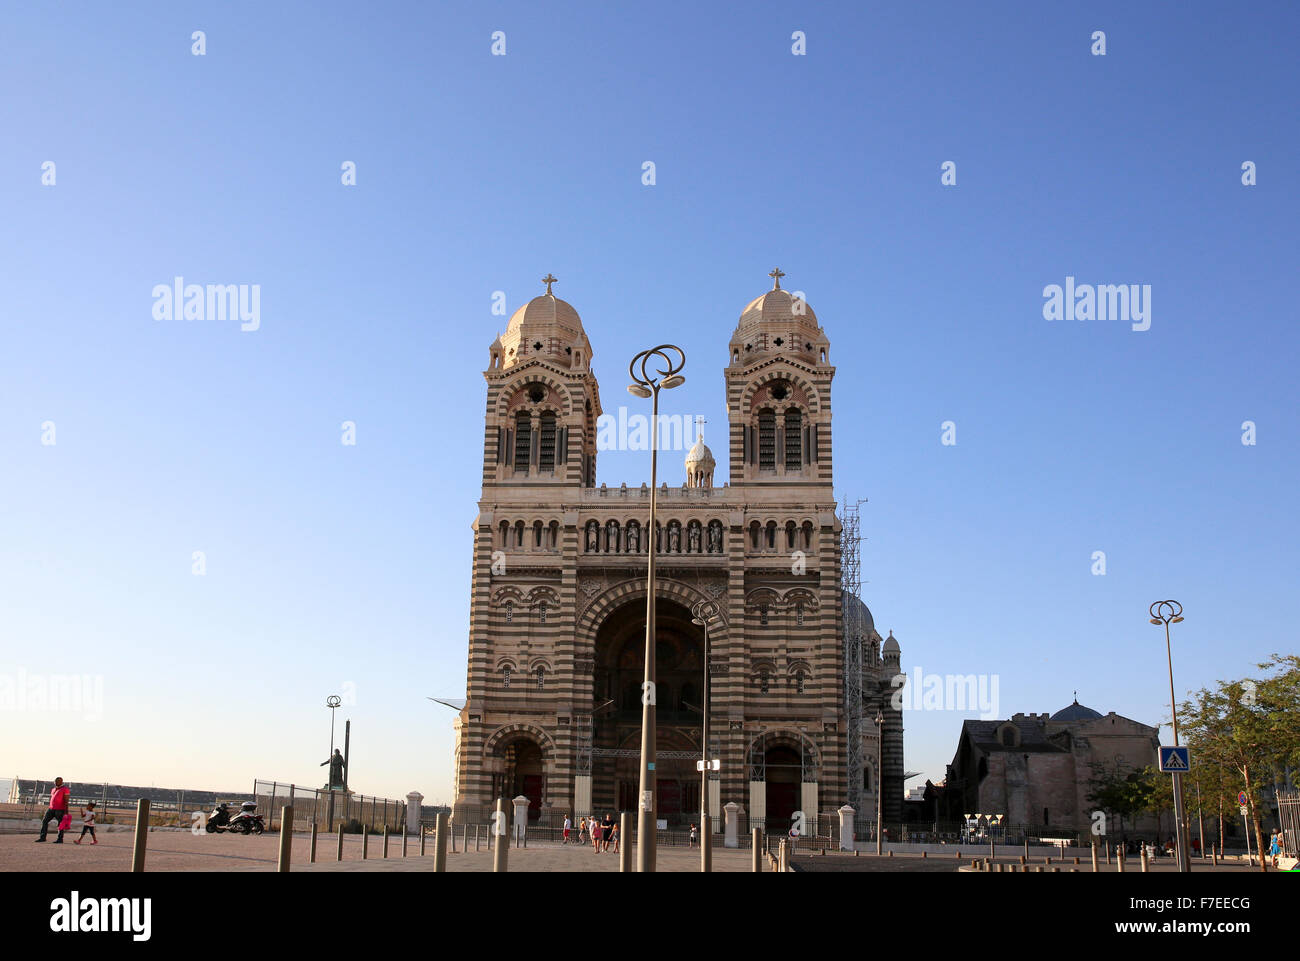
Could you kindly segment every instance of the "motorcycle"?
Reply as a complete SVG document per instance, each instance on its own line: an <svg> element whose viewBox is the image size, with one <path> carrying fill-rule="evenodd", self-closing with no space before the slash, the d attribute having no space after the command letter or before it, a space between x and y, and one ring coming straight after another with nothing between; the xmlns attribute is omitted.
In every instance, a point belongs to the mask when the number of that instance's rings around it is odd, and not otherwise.
<svg viewBox="0 0 1300 961"><path fill-rule="evenodd" d="M240 813L232 817L226 804L219 804L208 817L205 830L209 833L217 833L224 832L248 834L262 834L265 829L262 815L256 813L256 802L243 802Z"/></svg>
<svg viewBox="0 0 1300 961"><path fill-rule="evenodd" d="M252 834L262 834L265 829L262 815L256 813L256 803L250 801L242 803L240 813L230 820L229 830L233 832L237 831L245 835Z"/></svg>

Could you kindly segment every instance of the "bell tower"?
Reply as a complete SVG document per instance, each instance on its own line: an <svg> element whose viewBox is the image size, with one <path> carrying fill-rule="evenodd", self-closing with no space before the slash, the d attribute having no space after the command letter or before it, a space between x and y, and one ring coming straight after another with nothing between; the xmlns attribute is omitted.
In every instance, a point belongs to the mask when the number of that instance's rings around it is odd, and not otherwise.
<svg viewBox="0 0 1300 961"><path fill-rule="evenodd" d="M730 433L730 486L832 487L830 387L835 370L829 363L829 341L803 297L780 287L784 273L778 268L770 272L773 288L748 304L741 314L729 345L730 363L725 372Z"/></svg>

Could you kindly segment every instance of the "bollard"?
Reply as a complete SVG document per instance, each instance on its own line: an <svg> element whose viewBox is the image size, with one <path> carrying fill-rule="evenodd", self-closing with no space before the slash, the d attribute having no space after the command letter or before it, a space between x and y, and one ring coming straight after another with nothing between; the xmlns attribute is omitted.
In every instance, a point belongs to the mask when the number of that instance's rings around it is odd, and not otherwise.
<svg viewBox="0 0 1300 961"><path fill-rule="evenodd" d="M1021 861L1022 865L1027 862L1029 857L1029 847L1027 835L1024 840L1024 854L1023 856L1025 860Z"/></svg>
<svg viewBox="0 0 1300 961"><path fill-rule="evenodd" d="M363 840L362 849L362 859L365 860L368 858L368 825L363 824L362 842Z"/></svg>
<svg viewBox="0 0 1300 961"><path fill-rule="evenodd" d="M921 853L922 859L926 859L928 855L926 851L923 850Z"/></svg>
<svg viewBox="0 0 1300 961"><path fill-rule="evenodd" d="M618 833L618 838L620 872L627 873L632 872L632 846L631 842L632 828L632 816L630 812L621 812Z"/></svg>
<svg viewBox="0 0 1300 961"><path fill-rule="evenodd" d="M762 828L754 827L751 832L752 838L752 873L761 873L762 869L761 849L762 847Z"/></svg>
<svg viewBox="0 0 1300 961"><path fill-rule="evenodd" d="M1106 859L1106 864L1109 866L1111 863L1111 847L1108 843L1105 847Z"/></svg>
<svg viewBox="0 0 1300 961"><path fill-rule="evenodd" d="M955 853L955 859L960 860L961 860L962 856L961 852L959 851Z"/></svg>
<svg viewBox="0 0 1300 961"><path fill-rule="evenodd" d="M1076 866L1080 864L1080 858L1078 857L1074 857L1073 862Z"/></svg>
<svg viewBox="0 0 1300 961"><path fill-rule="evenodd" d="M1213 866L1217 867L1219 862L1218 854L1217 849L1213 849L1212 852Z"/></svg>
<svg viewBox="0 0 1300 961"><path fill-rule="evenodd" d="M420 855L422 858L425 854L426 846L427 828L422 820L420 823Z"/></svg>
<svg viewBox="0 0 1300 961"><path fill-rule="evenodd" d="M462 826L462 853L468 853L468 823Z"/></svg>
<svg viewBox="0 0 1300 961"><path fill-rule="evenodd" d="M292 848L293 807L287 805L282 807L282 811L277 868L277 873L289 873L290 869Z"/></svg>
<svg viewBox="0 0 1300 961"><path fill-rule="evenodd" d="M1149 857L1147 845L1143 844L1140 850L1140 860L1141 864L1140 871L1142 873L1149 873Z"/></svg>
<svg viewBox="0 0 1300 961"><path fill-rule="evenodd" d="M1046 865L1051 865L1052 861L1052 859L1050 856L1045 858L1044 863Z"/></svg>
<svg viewBox="0 0 1300 961"><path fill-rule="evenodd" d="M318 833L317 824L313 821L311 828L309 859L309 863L316 863L317 841L317 835Z"/></svg>
<svg viewBox="0 0 1300 961"><path fill-rule="evenodd" d="M408 839L408 833L404 824L402 835L402 856L403 858L407 857Z"/></svg>
<svg viewBox="0 0 1300 961"><path fill-rule="evenodd" d="M480 850L480 827L477 823L475 826L475 848L477 854Z"/></svg>
<svg viewBox="0 0 1300 961"><path fill-rule="evenodd" d="M337 844L336 861L343 861L343 848L344 834L342 822L340 820L337 837Z"/></svg>
<svg viewBox="0 0 1300 961"><path fill-rule="evenodd" d="M434 872L446 872L447 846L447 837L449 833L445 813L437 813L435 827L435 857Z"/></svg>
<svg viewBox="0 0 1300 961"><path fill-rule="evenodd" d="M1019 864L1024 865L1026 864L1026 858L1024 855L1020 855L1019 858Z"/></svg>
<svg viewBox="0 0 1300 961"><path fill-rule="evenodd" d="M787 844L786 840L783 836L778 843L778 872L783 873L787 870Z"/></svg>
<svg viewBox="0 0 1300 961"><path fill-rule="evenodd" d="M1121 846L1117 846L1116 853L1117 873L1125 873L1125 857L1124 850Z"/></svg>
<svg viewBox="0 0 1300 961"><path fill-rule="evenodd" d="M887 852L887 856L891 858L894 856L894 852L895 851L891 850Z"/></svg>
<svg viewBox="0 0 1300 961"><path fill-rule="evenodd" d="M1091 848L1091 860L1093 873L1098 872L1098 846L1095 842Z"/></svg>
<svg viewBox="0 0 1300 961"><path fill-rule="evenodd" d="M382 857L386 859L388 856L389 834L389 827L385 823L383 832L382 851Z"/></svg>
<svg viewBox="0 0 1300 961"><path fill-rule="evenodd" d="M150 807L149 799L142 798L138 800L131 871L135 873L143 873L145 864L148 826Z"/></svg>
<svg viewBox="0 0 1300 961"><path fill-rule="evenodd" d="M509 842L502 837L505 833L506 814L504 798L499 798L490 831L489 843L494 849L493 872L504 873L508 871L508 856Z"/></svg>

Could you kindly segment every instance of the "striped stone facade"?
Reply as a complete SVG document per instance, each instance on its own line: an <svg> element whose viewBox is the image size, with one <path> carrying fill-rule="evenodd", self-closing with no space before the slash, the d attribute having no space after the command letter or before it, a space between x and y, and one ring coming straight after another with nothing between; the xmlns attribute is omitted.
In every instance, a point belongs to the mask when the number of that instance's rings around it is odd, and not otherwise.
<svg viewBox="0 0 1300 961"><path fill-rule="evenodd" d="M839 530L832 481L831 381L828 343L809 307L780 288L778 275L772 291L747 306L731 342L727 384L729 479L724 486L661 487L658 497L657 604L659 627L659 817L698 822L700 725L703 636L688 614L698 600L716 601L720 614L709 627L710 751L723 765L711 786L710 811L736 800L750 816L783 823L797 807L814 828L844 803L847 793ZM475 533L466 705L457 721L455 811L458 818L481 819L498 796L527 795L536 814L599 813L632 808L640 725L639 684L644 628L650 490L643 484L596 484L596 427L602 411L586 338L572 308L551 296L549 292L520 309L491 348L485 415L483 487ZM890 678L901 673L896 642L883 646L868 613L864 663L863 758L875 769L877 707L884 711L885 820L902 818L902 715L889 704ZM877 776L869 770L862 802L874 816ZM660 470L677 454L663 452Z"/></svg>

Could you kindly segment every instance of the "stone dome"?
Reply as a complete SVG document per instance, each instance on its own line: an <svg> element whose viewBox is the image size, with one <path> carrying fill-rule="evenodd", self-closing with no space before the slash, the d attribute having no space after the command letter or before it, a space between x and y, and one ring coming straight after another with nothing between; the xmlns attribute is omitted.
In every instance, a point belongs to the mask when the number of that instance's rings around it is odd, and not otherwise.
<svg viewBox="0 0 1300 961"><path fill-rule="evenodd" d="M569 303L554 296L550 288L555 279L549 273L545 281L548 290L517 309L509 319L506 330L492 346L492 350L500 350L503 370L533 359L541 359L565 367L587 367L590 361L590 345L578 313Z"/></svg>
<svg viewBox="0 0 1300 961"><path fill-rule="evenodd" d="M708 446L704 444L703 439L699 438L687 454L685 461L688 468L697 465L709 469L716 467L716 462Z"/></svg>
<svg viewBox="0 0 1300 961"><path fill-rule="evenodd" d="M773 287L747 304L742 311L730 343L732 364L745 364L775 356L795 357L804 362L827 363L828 341L813 309L804 301L781 287L780 278L785 275L777 268L768 274L773 278Z"/></svg>
<svg viewBox="0 0 1300 961"><path fill-rule="evenodd" d="M1060 710L1051 716L1051 721L1079 721L1096 719L1102 717L1101 713L1080 704L1076 698L1072 704Z"/></svg>
<svg viewBox="0 0 1300 961"><path fill-rule="evenodd" d="M709 448L704 443L702 433L688 453L685 459L685 464L687 479L687 487L694 488L711 488L713 483L713 476L716 466L716 462Z"/></svg>
<svg viewBox="0 0 1300 961"><path fill-rule="evenodd" d="M842 605L845 619L847 622L853 608L857 609L860 621L863 637L868 639L875 630L874 620L870 610L861 599L854 597L842 591Z"/></svg>
<svg viewBox="0 0 1300 961"><path fill-rule="evenodd" d="M896 654L900 652L900 647L899 643L893 635L891 630L882 647L882 653L887 654L892 653Z"/></svg>

